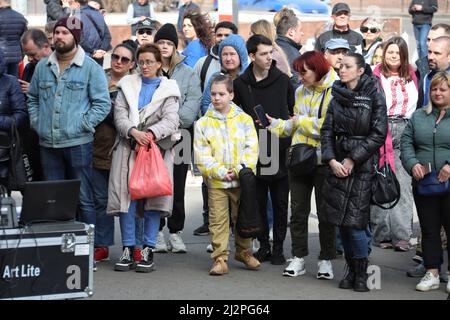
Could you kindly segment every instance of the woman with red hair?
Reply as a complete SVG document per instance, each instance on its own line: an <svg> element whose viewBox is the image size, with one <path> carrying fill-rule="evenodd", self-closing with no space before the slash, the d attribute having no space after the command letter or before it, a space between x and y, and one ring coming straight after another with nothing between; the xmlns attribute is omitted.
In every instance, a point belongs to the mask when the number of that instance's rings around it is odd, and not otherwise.
<svg viewBox="0 0 450 320"><path fill-rule="evenodd" d="M310 51L295 59L293 64L294 70L298 72L301 83L295 94L296 98L294 109L294 116L288 120L275 119L268 117L270 123L269 130L281 137L292 137L292 144L305 144L315 147L318 160L314 170L307 174L297 175L289 170L289 182L291 193L291 207L292 215L290 225L292 241L292 253L293 257L288 267L283 271L283 275L293 277L306 273L304 257L308 256L308 220L311 210L310 206L312 190L315 188L316 208L320 208L321 198L321 189L326 173L326 168L321 162L320 139L320 132L327 110L328 105L332 98L331 93L331 88L334 82L338 77L336 73L320 52ZM319 257L317 279L334 279L331 261L336 255L335 245L335 226L320 222L320 212L316 210L319 217L319 232L321 251Z"/></svg>

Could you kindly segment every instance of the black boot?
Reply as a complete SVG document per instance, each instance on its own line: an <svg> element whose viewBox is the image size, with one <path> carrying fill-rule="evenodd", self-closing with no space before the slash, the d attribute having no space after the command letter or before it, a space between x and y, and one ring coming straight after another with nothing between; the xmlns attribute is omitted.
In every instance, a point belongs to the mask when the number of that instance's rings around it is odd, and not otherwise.
<svg viewBox="0 0 450 320"><path fill-rule="evenodd" d="M368 292L369 288L367 286L368 273L367 275L368 260L366 259L353 259L355 264L355 271L356 273L354 287L354 291L359 292Z"/></svg>
<svg viewBox="0 0 450 320"><path fill-rule="evenodd" d="M339 288L344 289L352 289L354 288L355 278L355 264L353 259L347 258L346 257L347 265L347 269L345 277L341 280L339 284Z"/></svg>
<svg viewBox="0 0 450 320"><path fill-rule="evenodd" d="M285 263L286 261L286 260L283 253L283 246L282 244L274 243L272 253L271 260L271 264L276 265L281 265Z"/></svg>

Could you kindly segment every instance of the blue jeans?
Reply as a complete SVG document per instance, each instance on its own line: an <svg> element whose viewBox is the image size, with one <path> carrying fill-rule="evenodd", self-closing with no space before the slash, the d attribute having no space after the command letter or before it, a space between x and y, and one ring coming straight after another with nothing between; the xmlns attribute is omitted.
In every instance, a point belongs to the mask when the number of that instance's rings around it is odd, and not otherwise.
<svg viewBox="0 0 450 320"><path fill-rule="evenodd" d="M120 221L122 240L123 246L136 246L136 230L135 225L136 207L137 201L131 201L129 209L127 213L120 213ZM159 230L160 216L160 211L144 211L144 218L141 220L144 220L144 238L143 236L144 245L151 247L155 247L157 239L157 235Z"/></svg>
<svg viewBox="0 0 450 320"><path fill-rule="evenodd" d="M363 259L368 257L368 246L367 229L363 230L351 228L340 227L340 233L345 255L346 258Z"/></svg>
<svg viewBox="0 0 450 320"><path fill-rule="evenodd" d="M138 247L142 248L144 243L144 218L141 218L137 216L135 218L135 243L136 247Z"/></svg>
<svg viewBox="0 0 450 320"><path fill-rule="evenodd" d="M368 255L370 255L371 251L372 251L371 246L372 245L373 233L370 225L368 225L365 231L366 235L367 242L368 248ZM338 227L336 227L336 250L339 251L343 252L344 250L342 241L340 233L340 228Z"/></svg>
<svg viewBox="0 0 450 320"><path fill-rule="evenodd" d="M77 179L81 181L79 201L78 211L78 215L77 219L82 222L95 225L96 221L96 211L94 206L92 184L92 166L93 146L92 142L82 145L64 148L52 148L40 147L42 167L45 180L54 180Z"/></svg>
<svg viewBox="0 0 450 320"><path fill-rule="evenodd" d="M413 25L414 29L414 33L417 45L417 51L418 57L419 59L423 57L427 56L428 52L427 43L427 39L428 33L431 29L431 25L429 24L415 24Z"/></svg>
<svg viewBox="0 0 450 320"><path fill-rule="evenodd" d="M110 171L93 168L93 180L92 184L93 190L93 196L96 213L95 242L94 241L95 246L101 246L106 247L114 245L114 216L106 214L106 210L108 198L108 184Z"/></svg>

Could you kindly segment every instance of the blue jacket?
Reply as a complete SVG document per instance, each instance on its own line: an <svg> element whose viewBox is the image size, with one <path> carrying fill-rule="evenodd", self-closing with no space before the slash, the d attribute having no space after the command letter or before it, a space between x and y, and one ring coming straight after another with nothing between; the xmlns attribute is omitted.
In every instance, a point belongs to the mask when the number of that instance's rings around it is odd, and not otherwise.
<svg viewBox="0 0 450 320"><path fill-rule="evenodd" d="M103 17L100 12L88 6L82 6L79 11L82 23L83 23L82 38L81 36L80 46L84 49L86 53L91 54L96 50L101 49L107 51L111 49L111 35Z"/></svg>
<svg viewBox="0 0 450 320"><path fill-rule="evenodd" d="M4 59L7 64L12 63L19 63L22 59L22 52L21 48L20 39L21 35L27 30L27 21L23 15L9 7L0 8L0 50L2 50L4 54Z"/></svg>
<svg viewBox="0 0 450 320"><path fill-rule="evenodd" d="M182 55L186 57L185 61L184 59L184 64L190 66L188 67L194 68L195 65L198 60L203 57L208 55L208 51L204 46L199 39L197 39L190 42L189 43L182 53Z"/></svg>
<svg viewBox="0 0 450 320"><path fill-rule="evenodd" d="M11 132L11 127L12 119L14 119L18 127L22 126L27 120L28 116L26 108L25 99L20 87L18 80L13 76L6 74L6 63L2 52L0 49L0 127L0 131ZM4 164L0 164L0 176L5 178L8 174L8 169L7 165L3 163Z"/></svg>
<svg viewBox="0 0 450 320"><path fill-rule="evenodd" d="M230 46L234 48L238 54L240 59L240 70L239 74L243 74L248 66L248 56L245 41L240 35L231 34L220 43L218 51L219 60L223 70L221 55L222 51L225 46ZM211 92L210 94L211 87L211 83L215 76L221 73L219 72L213 74L205 85L201 103L201 114L204 115L207 111L210 105L211 101Z"/></svg>
<svg viewBox="0 0 450 320"><path fill-rule="evenodd" d="M55 51L50 57L41 60L36 67L30 86L28 96L28 107L31 125L38 133L41 146L52 148L63 148L85 144L93 141L94 128L109 114L111 105L106 77L101 67L93 60L87 56L82 48L78 45L78 50L72 62L63 73L59 76L59 67Z"/></svg>

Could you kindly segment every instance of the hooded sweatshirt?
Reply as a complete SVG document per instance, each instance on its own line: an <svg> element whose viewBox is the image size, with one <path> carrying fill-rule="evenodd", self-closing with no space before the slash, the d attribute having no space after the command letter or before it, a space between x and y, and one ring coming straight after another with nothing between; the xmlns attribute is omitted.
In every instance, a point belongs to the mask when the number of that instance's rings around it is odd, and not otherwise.
<svg viewBox="0 0 450 320"><path fill-rule="evenodd" d="M220 43L218 53L218 57L222 57L221 56L222 51L225 46L230 46L234 48L238 54L240 59L240 70L239 74L242 74L246 69L248 65L248 56L246 48L245 40L239 35L231 34ZM202 114L205 114L209 107L211 102L210 90L211 88L211 82L213 78L221 72L217 72L209 78L208 83L205 87L203 94L202 100L201 107ZM224 69L222 64L222 60L219 58L223 74L228 72Z"/></svg>
<svg viewBox="0 0 450 320"><path fill-rule="evenodd" d="M296 102L294 108L294 113L297 117L296 121L292 120L273 119L271 124L268 128L270 131L282 137L288 137L292 136L292 144L305 143L317 147L318 158L320 164L320 131L327 111L328 105L332 98L331 91L334 81L339 79L336 73L332 67L329 72L324 76L321 84L313 88L308 88L302 85L295 92ZM321 104L322 108L318 115Z"/></svg>
<svg viewBox="0 0 450 320"><path fill-rule="evenodd" d="M203 176L207 179L208 187L225 189L239 187L239 180L234 180L230 182L223 180L229 169L233 169L237 177L244 164L248 168L255 170L258 157L258 141L256 131L251 117L245 113L233 103L231 103L229 112L225 115L219 112L212 107L207 111L205 115L198 120L195 125L194 144L195 162Z"/></svg>
<svg viewBox="0 0 450 320"><path fill-rule="evenodd" d="M249 65L245 72L234 81L234 102L255 120L258 119L253 108L258 104L262 105L266 113L272 117L287 120L293 112L293 108L295 104L294 90L292 85L288 76L275 67L277 62L273 61L267 77L260 81L256 81L253 71L253 63ZM279 169L275 175L265 178L270 179L278 179L283 177L288 174L285 165L286 149L291 145L291 137L287 138L281 138L279 141ZM258 126L263 132L259 134L267 134L267 150L271 150L271 139L277 137L269 137L270 133ZM262 167L259 163L258 168ZM265 157L269 155L261 155Z"/></svg>

